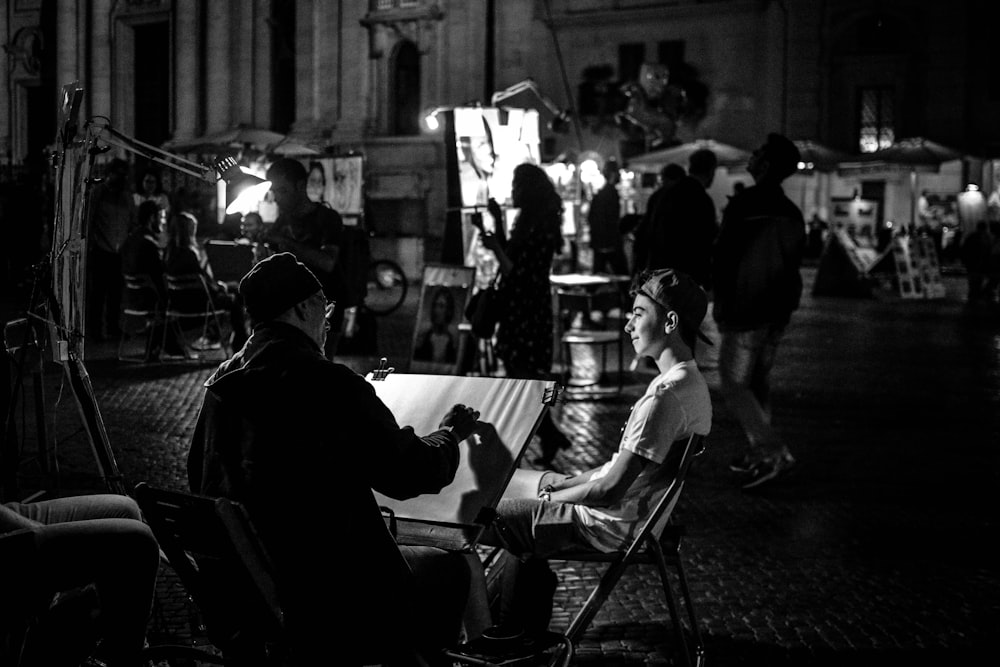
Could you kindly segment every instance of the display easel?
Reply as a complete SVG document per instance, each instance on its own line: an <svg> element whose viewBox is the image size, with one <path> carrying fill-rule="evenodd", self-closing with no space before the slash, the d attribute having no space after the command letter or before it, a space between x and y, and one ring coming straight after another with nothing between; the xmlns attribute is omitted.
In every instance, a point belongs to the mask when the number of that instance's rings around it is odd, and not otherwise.
<svg viewBox="0 0 1000 667"><path fill-rule="evenodd" d="M475 276L475 268L469 267L430 263L424 267L411 349L409 371L413 373L442 374L459 374L470 345L476 344L462 316L472 292Z"/></svg>

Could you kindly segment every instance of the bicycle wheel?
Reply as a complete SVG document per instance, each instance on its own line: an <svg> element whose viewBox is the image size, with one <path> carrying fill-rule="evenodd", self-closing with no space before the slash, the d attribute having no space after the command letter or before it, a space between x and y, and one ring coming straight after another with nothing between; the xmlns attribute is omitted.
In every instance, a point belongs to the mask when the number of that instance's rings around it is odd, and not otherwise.
<svg viewBox="0 0 1000 667"><path fill-rule="evenodd" d="M393 261L384 259L379 259L371 262L368 267L367 284L367 294L365 298L365 307L377 315L386 315L396 310L404 302L408 289L408 283L401 267Z"/></svg>

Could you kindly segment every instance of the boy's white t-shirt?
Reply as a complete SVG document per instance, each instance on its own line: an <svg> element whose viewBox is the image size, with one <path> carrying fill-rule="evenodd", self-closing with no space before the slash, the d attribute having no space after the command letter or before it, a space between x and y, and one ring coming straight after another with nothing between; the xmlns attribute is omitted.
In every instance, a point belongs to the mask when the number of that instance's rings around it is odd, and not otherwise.
<svg viewBox="0 0 1000 667"><path fill-rule="evenodd" d="M674 465L666 465L675 442L687 440L692 434L709 435L712 418L712 407L707 384L694 361L686 361L675 365L652 380L641 398L634 404L624 428L618 451L591 478L598 479L607 474L623 450L627 450L652 462L638 476L619 503L611 507L596 508L579 505L573 507L578 526L582 533L595 548L604 551L616 550L631 541L672 480Z"/></svg>

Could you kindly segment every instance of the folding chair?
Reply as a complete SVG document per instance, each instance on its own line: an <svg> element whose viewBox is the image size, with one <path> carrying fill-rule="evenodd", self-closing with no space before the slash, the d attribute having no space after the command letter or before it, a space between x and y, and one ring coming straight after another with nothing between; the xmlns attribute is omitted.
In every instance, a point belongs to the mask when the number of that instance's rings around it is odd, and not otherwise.
<svg viewBox="0 0 1000 667"><path fill-rule="evenodd" d="M285 641L284 614L279 601L271 563L243 506L226 498L214 498L154 488L143 482L136 486L134 496L160 545L163 556L176 573L193 601L204 617L211 641L223 651L227 640L249 627L268 649L268 657L260 656L262 665L281 658ZM163 645L146 648L145 657L152 661L181 656L188 656L216 664L226 664L224 660L209 652L187 646Z"/></svg>
<svg viewBox="0 0 1000 667"><path fill-rule="evenodd" d="M607 562L608 566L601 579L571 623L565 634L574 644L578 642L628 567L633 565L648 564L656 565L663 589L674 633L685 665L694 665L701 667L705 664L704 647L683 568L680 552L680 539L683 534L683 528L668 524L683 487L686 476L694 458L704 451L703 436L692 435L685 444L675 477L631 543L625 549L613 552L585 551L562 552L550 559L585 562ZM677 575L686 609L694 643L693 651L689 652L675 597L667 575L667 565L673 566Z"/></svg>
<svg viewBox="0 0 1000 667"><path fill-rule="evenodd" d="M200 350L196 350L187 338L182 324L182 320L202 319L201 335L204 339L209 331L209 325L213 324L220 339L220 346L227 358L233 353L228 341L228 336L223 335L222 321L229 314L226 309L216 307L205 276L199 273L178 275L166 274L166 305L165 316L166 322L161 349L166 343L167 328L172 327L187 351L192 352L194 357L201 358Z"/></svg>
<svg viewBox="0 0 1000 667"><path fill-rule="evenodd" d="M121 361L142 363L150 361L154 344L155 323L162 321L163 316L160 301L160 294L150 276L145 274L139 275L123 274L124 283L122 299L121 324L121 333L118 348L117 359ZM145 333L144 352L142 356L126 355L124 351L126 340L134 333Z"/></svg>

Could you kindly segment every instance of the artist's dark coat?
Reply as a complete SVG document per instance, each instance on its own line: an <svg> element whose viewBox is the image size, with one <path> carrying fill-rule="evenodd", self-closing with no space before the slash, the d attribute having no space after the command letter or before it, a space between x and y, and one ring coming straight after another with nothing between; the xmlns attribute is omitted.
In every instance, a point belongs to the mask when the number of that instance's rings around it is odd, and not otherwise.
<svg viewBox="0 0 1000 667"><path fill-rule="evenodd" d="M245 504L278 570L278 581L289 628L304 646L313 645L318 652L336 647L339 664L350 664L349 648L379 649L400 641L399 633L413 625L408 617L413 584L412 575L387 529L371 489L397 499L437 492L452 481L458 464L458 445L449 431L438 431L421 439L409 427L402 429L365 379L347 367L327 360L313 341L297 328L279 322L256 328L246 346L209 378L187 465L192 492L232 498Z"/></svg>

